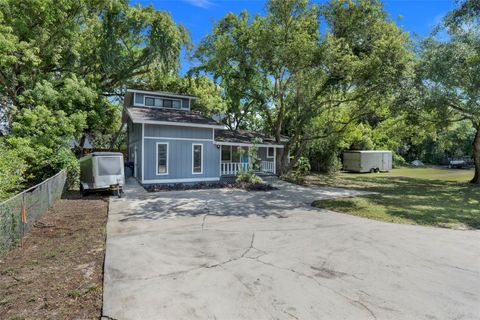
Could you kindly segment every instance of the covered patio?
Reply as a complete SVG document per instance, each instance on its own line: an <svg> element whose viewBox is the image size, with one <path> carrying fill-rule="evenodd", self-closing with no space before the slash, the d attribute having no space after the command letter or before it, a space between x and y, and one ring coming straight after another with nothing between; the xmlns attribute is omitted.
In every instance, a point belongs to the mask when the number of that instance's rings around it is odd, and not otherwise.
<svg viewBox="0 0 480 320"><path fill-rule="evenodd" d="M275 175L277 171L277 155L283 151L284 145L276 143L274 139L262 133L238 130L237 131L229 130L216 130L214 142L220 150L221 155L220 160L220 176L234 176L245 170L252 170L257 174ZM257 161L252 162L249 158L249 149L254 147L258 149L257 154ZM258 142L254 142L256 139Z"/></svg>

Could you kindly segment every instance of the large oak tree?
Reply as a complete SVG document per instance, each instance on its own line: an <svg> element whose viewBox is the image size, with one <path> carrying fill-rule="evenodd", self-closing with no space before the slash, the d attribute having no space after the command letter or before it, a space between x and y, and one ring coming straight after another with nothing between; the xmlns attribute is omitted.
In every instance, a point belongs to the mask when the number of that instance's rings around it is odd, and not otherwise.
<svg viewBox="0 0 480 320"><path fill-rule="evenodd" d="M326 125L316 129L311 123L318 117L328 117L337 124L341 122L340 130L358 121L361 117L390 102L401 80L409 70L411 55L408 49L408 35L400 30L388 17L379 1L355 0L333 0L320 7L309 0L269 0L266 6L266 15L251 17L245 13L239 15L229 14L215 24L213 32L204 39L194 55L199 64L193 71L209 73L225 90L227 99L234 114L241 114L234 119L236 128L239 121L249 121L243 114L251 114L250 118L261 119L264 126L279 142L284 134L291 137L278 163L285 164L290 150L294 151L294 160L289 164L294 165L309 141L323 138L331 133L332 126ZM337 112L342 114L342 118L336 116Z"/></svg>

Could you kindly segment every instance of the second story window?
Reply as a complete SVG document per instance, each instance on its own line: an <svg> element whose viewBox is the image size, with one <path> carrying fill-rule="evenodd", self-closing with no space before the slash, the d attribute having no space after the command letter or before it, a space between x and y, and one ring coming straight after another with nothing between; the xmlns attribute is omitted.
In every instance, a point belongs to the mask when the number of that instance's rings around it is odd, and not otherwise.
<svg viewBox="0 0 480 320"><path fill-rule="evenodd" d="M181 101L177 100L173 100L173 102L172 107L176 109L180 109L181 107Z"/></svg>
<svg viewBox="0 0 480 320"><path fill-rule="evenodd" d="M145 106L152 107L168 108L181 109L182 104L181 100L177 100L162 98L150 97L146 96L148 97L145 97L144 102Z"/></svg>
<svg viewBox="0 0 480 320"><path fill-rule="evenodd" d="M145 105L148 106L154 106L155 104L155 100L154 98L146 97L145 100Z"/></svg>

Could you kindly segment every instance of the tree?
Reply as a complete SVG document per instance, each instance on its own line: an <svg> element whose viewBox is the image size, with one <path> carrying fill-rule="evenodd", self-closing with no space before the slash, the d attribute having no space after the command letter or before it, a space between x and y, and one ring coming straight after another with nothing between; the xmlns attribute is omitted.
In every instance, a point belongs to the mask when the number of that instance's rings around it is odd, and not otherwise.
<svg viewBox="0 0 480 320"><path fill-rule="evenodd" d="M476 0L457 0L458 8L453 10L446 16L444 20L449 27L459 27L467 22L478 22L480 18L480 1Z"/></svg>
<svg viewBox="0 0 480 320"><path fill-rule="evenodd" d="M320 7L307 0L271 0L266 3L267 15L251 18L244 12L240 16L228 15L215 26L213 33L204 39L195 56L201 64L194 70L201 70L213 76L229 92L240 96L239 101L250 102L255 110L246 110L253 115L253 119L263 118L263 127L271 133L279 143L285 133L290 139L277 163L286 164L289 151L293 150L294 159L290 164L291 168L304 152L307 144L332 134L328 124L319 131L311 124L315 119L327 117L336 123L335 112L346 114L339 130L345 129L366 114L373 112L381 105L388 105L402 78L409 72L411 57L408 47L408 36L389 20L379 1L357 0L333 0ZM244 87L237 86L236 80L251 74L252 81L243 81ZM320 33L320 19L326 22L326 31Z"/></svg>
<svg viewBox="0 0 480 320"><path fill-rule="evenodd" d="M0 202L16 193L22 189L25 178L24 175L26 168L27 170L26 164L21 157L17 150L12 150L6 146L4 140L0 141Z"/></svg>
<svg viewBox="0 0 480 320"><path fill-rule="evenodd" d="M16 120L12 125L11 132L5 139L9 148L16 151L21 161L27 164L25 175L29 182L38 182L52 176L60 170L65 168L69 169L71 178L78 174L78 169L74 155L70 148L69 142L73 139L78 138L83 129L86 125L86 116L84 112L78 112L72 115L68 115L63 111L52 111L44 106L39 106L32 109L24 109L16 116Z"/></svg>
<svg viewBox="0 0 480 320"><path fill-rule="evenodd" d="M181 94L190 95L195 97L198 99L193 100L192 109L198 111L199 111L208 116L212 116L220 114L225 114L227 107L224 95L224 90L212 80L205 76L191 76L181 77L177 75L172 75L161 72L154 71L148 75L146 89L174 92Z"/></svg>
<svg viewBox="0 0 480 320"><path fill-rule="evenodd" d="M204 72L213 76L214 82L223 88L223 95L229 109L225 114L224 123L231 129L247 128L255 115L262 98L259 92L263 80L257 70L257 63L256 58L252 51L254 50L253 35L255 31L255 26L251 24L251 18L247 11L242 11L238 16L232 13L228 14L215 25L212 34L206 36L202 41L193 56L200 64L189 71L189 75L197 75Z"/></svg>
<svg viewBox="0 0 480 320"><path fill-rule="evenodd" d="M88 0L71 1L67 0L5 0L0 3L0 29L3 33L0 37L0 101L3 113L8 114L9 124L13 123L14 109L33 108L37 105L44 105L55 110L64 110L68 115L80 110L87 112L87 124L84 132L91 134L95 132L108 133L116 122L120 109L112 105L112 100L107 98L121 95L125 86L141 82L141 77L155 69L171 72L177 70L181 46L188 44L188 36L184 28L174 22L169 14L156 10L152 7L130 6L127 0L92 1Z"/></svg>
<svg viewBox="0 0 480 320"><path fill-rule="evenodd" d="M65 145L73 136L83 142L87 135L99 140L109 136L113 137L111 145L116 145L115 138L119 136L122 130L120 123L121 97L125 87L144 83L147 75L153 71L160 70L165 73L177 72L181 48L189 43L188 35L183 26L176 24L168 13L156 10L151 6L130 6L127 0L94 1L90 0L0 0L0 118L6 118L10 130L5 148L19 149L28 165L26 178L36 181L63 164L70 163L71 155ZM66 122L55 121L55 117ZM81 131L70 132L70 129Z"/></svg>
<svg viewBox="0 0 480 320"><path fill-rule="evenodd" d="M470 121L476 131L473 143L473 155L475 167L475 174L471 182L480 185L480 29L477 25L466 28L449 28L449 38L444 41L439 40L432 36L424 41L420 54L418 86L421 99L420 109L426 110L429 118L445 126L457 121Z"/></svg>

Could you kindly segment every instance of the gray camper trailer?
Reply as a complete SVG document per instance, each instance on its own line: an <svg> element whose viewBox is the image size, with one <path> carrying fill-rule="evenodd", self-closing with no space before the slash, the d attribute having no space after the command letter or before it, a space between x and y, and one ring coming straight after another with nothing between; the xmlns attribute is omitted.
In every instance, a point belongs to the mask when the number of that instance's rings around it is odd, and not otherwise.
<svg viewBox="0 0 480 320"><path fill-rule="evenodd" d="M343 154L343 170L351 172L357 172L361 173L372 172L389 172L392 168L392 151L387 151L361 150L363 151L345 151Z"/></svg>
<svg viewBox="0 0 480 320"><path fill-rule="evenodd" d="M80 159L80 190L84 196L90 191L115 191L120 198L125 181L124 174L124 167L123 154L116 152L95 152Z"/></svg>

